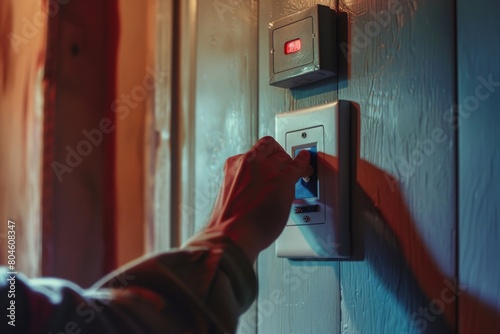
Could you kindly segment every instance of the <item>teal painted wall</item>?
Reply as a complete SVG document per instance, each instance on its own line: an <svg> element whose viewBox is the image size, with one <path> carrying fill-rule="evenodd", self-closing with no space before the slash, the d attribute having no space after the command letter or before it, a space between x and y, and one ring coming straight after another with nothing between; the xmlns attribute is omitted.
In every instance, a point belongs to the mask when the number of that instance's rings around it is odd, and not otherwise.
<svg viewBox="0 0 500 334"><path fill-rule="evenodd" d="M458 93L457 106L457 126L459 141L458 179L459 189L459 281L465 290L460 299L459 308L459 327L461 333L480 333L497 332L500 327L500 266L497 260L500 249L500 136L498 129L500 122L500 41L500 26L498 18L500 7L498 2L481 0L473 4L459 0L457 8L458 71L457 76Z"/></svg>
<svg viewBox="0 0 500 334"><path fill-rule="evenodd" d="M349 261L296 262L276 258L274 245L260 255L257 265L260 287L258 301L241 320L239 334L314 333L494 333L500 326L500 266L494 261L500 250L499 205L499 136L495 130L499 120L497 83L500 79L499 42L498 5L486 1L473 7L464 1L343 0L319 1L260 0L199 2L198 27L195 186L205 187L207 175L216 181L226 156L245 151L257 137L274 134L274 118L276 114L342 99L354 102L358 121L356 170L356 181L353 187L352 230L353 258ZM345 38L348 62L339 77L298 89L286 90L268 85L268 23L316 4L324 4L347 13L348 34ZM196 228L203 226L216 194L209 188L200 188L205 197L196 208ZM490 95L476 107L471 98L482 83ZM455 106L466 104L473 109L465 118ZM488 81L491 76L494 83L487 88L480 77Z"/></svg>
<svg viewBox="0 0 500 334"><path fill-rule="evenodd" d="M279 301L260 313L258 333L495 333L500 316L499 267L493 260L500 251L498 196L499 136L494 129L499 117L495 104L500 97L493 90L487 101L477 108L478 114L460 118L460 127L454 122L459 112L454 106L468 98L481 83L477 75L499 81L499 24L494 20L499 6L486 2L471 9L470 3L458 2L458 17L456 11L457 2L396 1L261 1L259 13L259 115L260 135L272 134L274 114L341 99L357 103L359 121L357 169L352 222L354 261L306 262L298 263L276 258L272 248L262 254L259 261L260 303L272 301L271 295L280 295ZM267 86L267 23L316 3L322 3L348 13L348 66L345 73L337 79L292 91Z"/></svg>

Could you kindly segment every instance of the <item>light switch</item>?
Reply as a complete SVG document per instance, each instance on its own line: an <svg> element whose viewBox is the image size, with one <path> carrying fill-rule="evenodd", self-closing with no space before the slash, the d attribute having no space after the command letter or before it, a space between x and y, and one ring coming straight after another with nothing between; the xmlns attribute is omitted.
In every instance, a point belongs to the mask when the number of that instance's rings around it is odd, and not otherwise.
<svg viewBox="0 0 500 334"><path fill-rule="evenodd" d="M303 178L298 181L295 186L295 199L300 199L313 198L318 197L318 185L317 162L317 147L318 146L314 145L309 147L303 148L299 148L294 150L294 156L297 156L300 151L305 150L309 151L311 159L310 163L313 168L313 174L306 178Z"/></svg>
<svg viewBox="0 0 500 334"><path fill-rule="evenodd" d="M283 113L276 115L276 138L279 142L291 156L295 156L302 150L308 150L311 155L311 162L314 172L309 178L298 180L295 186L295 195L286 227L276 242L276 250L277 256L297 259L306 258L323 258L332 259L350 257L350 128L351 130L350 103L345 100L301 110Z"/></svg>
<svg viewBox="0 0 500 334"><path fill-rule="evenodd" d="M337 37L336 14L334 10L327 6L321 5L316 5L310 8L275 21L269 24L269 66L270 84L276 86L284 88L293 88L337 75Z"/></svg>

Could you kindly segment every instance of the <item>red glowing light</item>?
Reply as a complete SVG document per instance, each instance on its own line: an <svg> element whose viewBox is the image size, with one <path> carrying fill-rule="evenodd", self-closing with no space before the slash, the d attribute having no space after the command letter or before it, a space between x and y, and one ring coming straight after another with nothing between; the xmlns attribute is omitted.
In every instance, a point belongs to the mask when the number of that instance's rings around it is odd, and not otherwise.
<svg viewBox="0 0 500 334"><path fill-rule="evenodd" d="M295 53L301 50L301 42L300 38L299 38L286 42L284 48L285 54L288 54Z"/></svg>

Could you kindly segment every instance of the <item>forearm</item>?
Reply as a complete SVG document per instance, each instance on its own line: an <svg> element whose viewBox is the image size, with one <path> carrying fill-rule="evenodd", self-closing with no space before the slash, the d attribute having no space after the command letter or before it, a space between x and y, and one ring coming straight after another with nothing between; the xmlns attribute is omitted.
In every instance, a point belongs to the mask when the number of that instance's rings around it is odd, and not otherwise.
<svg viewBox="0 0 500 334"><path fill-rule="evenodd" d="M236 328L238 318L251 304L255 298L257 291L257 282L252 264L241 249L231 240L218 231L210 232L205 231L189 241L182 249L173 252L157 255L137 265L133 263L123 269L126 274L133 277L129 285L133 287L145 287L151 292L169 302L165 316L169 318L173 315L177 318L193 319L187 321L190 326L196 323L210 326L213 324L222 331L232 333ZM117 274L112 274L96 284L95 288L101 289L112 283ZM179 307L189 314L172 314L171 306ZM206 328L197 328L196 333L204 333ZM130 314L136 314L135 309Z"/></svg>
<svg viewBox="0 0 500 334"><path fill-rule="evenodd" d="M19 276L16 299L17 307L17 329L21 329L21 324L29 326L28 332L64 333L68 332L81 333L113 332L120 333L149 332L179 333L192 331L197 333L234 332L239 315L249 307L256 295L256 280L252 265L241 249L226 237L217 234L202 234L182 249L141 259L121 268L102 279L92 289L83 290L68 282L60 280L44 279L30 281ZM6 286L0 285L1 300L6 299ZM7 326L4 321L0 327Z"/></svg>

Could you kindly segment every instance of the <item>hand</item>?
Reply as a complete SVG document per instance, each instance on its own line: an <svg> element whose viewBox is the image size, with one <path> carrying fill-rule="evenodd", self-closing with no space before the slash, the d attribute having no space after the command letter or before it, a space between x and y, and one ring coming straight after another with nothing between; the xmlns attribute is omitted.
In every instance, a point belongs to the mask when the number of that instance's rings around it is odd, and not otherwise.
<svg viewBox="0 0 500 334"><path fill-rule="evenodd" d="M251 261L255 260L259 252L266 248L280 235L286 224L294 195L294 185L300 177L312 175L312 168L309 164L310 157L308 151L304 150L293 160L278 143L271 137L263 137L247 153L231 157L227 160L224 168L225 176L210 222L206 229L221 229L233 240L242 247L249 257Z"/></svg>

